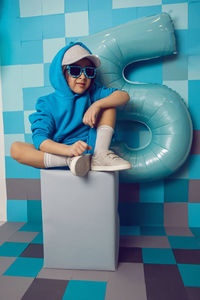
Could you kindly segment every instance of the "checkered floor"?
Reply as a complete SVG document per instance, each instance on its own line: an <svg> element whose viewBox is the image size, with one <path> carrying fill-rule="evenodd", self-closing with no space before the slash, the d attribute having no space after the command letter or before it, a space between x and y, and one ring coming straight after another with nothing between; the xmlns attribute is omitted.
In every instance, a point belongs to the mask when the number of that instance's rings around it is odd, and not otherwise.
<svg viewBox="0 0 200 300"><path fill-rule="evenodd" d="M117 272L99 271L88 271L56 269L47 269L43 268L43 250L42 227L36 224L27 224L21 223L9 222L0 225L0 300L7 300L31 299L66 300L147 300L200 300L200 228L149 228L151 227L140 228L140 234L128 235L121 235L120 245L119 264ZM123 227L120 233L123 234ZM134 228L130 230L133 232Z"/></svg>

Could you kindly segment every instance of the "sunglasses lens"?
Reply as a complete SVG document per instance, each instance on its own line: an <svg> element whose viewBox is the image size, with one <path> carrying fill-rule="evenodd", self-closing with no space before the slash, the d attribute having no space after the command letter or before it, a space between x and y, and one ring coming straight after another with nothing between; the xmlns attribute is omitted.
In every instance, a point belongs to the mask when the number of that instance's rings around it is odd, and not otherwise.
<svg viewBox="0 0 200 300"><path fill-rule="evenodd" d="M70 66L70 75L73 77L79 77L81 72L81 67L79 66Z"/></svg>
<svg viewBox="0 0 200 300"><path fill-rule="evenodd" d="M81 74L83 70L85 75L88 78L94 78L96 74L96 69L93 67L89 67L81 68L81 66L77 66L76 65L72 66L68 66L67 69L70 71L68 71L70 75L70 76L75 77L79 77Z"/></svg>
<svg viewBox="0 0 200 300"><path fill-rule="evenodd" d="M88 78L94 78L96 74L96 69L92 67L86 67L85 69L85 73Z"/></svg>

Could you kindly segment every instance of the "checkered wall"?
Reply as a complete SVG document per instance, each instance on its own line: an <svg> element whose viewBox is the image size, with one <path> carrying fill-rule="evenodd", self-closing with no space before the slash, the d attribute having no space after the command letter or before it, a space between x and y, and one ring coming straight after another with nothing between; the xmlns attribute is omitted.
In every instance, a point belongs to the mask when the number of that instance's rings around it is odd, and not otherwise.
<svg viewBox="0 0 200 300"><path fill-rule="evenodd" d="M1 19L0 34L1 38L2 84L3 112L5 147L8 221L19 221L37 224L41 224L40 177L39 170L16 163L10 156L9 148L12 142L17 141L32 142L28 115L34 111L36 101L39 96L52 92L48 77L49 65L56 52L67 43L77 39L135 19L168 11L174 21L178 52L177 56L162 58L137 64L133 67L128 67L126 71L127 78L134 81L165 84L179 93L187 104L192 117L194 128L194 138L191 152L187 161L177 173L164 180L151 183L132 184L128 183L120 183L120 197L119 210L123 234L128 234L136 231L145 230L146 226L170 227L200 227L200 221L200 126L200 103L199 99L200 89L200 24L199 20L200 12L200 0L189 0L104 0L100 1L90 0L34 0L3 0L0 9ZM147 133L141 127L136 136L134 132L130 140L142 142Z"/></svg>

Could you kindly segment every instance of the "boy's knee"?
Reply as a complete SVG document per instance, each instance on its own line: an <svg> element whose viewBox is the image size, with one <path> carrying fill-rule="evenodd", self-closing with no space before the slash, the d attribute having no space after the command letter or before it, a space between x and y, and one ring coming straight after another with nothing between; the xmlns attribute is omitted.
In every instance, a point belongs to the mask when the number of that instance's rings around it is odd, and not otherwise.
<svg viewBox="0 0 200 300"><path fill-rule="evenodd" d="M10 154L13 159L18 161L19 160L20 160L21 153L22 153L20 145L20 142L16 142L12 143L10 150Z"/></svg>
<svg viewBox="0 0 200 300"><path fill-rule="evenodd" d="M111 108L104 109L107 111L111 113L116 113L116 108L115 107L111 107Z"/></svg>

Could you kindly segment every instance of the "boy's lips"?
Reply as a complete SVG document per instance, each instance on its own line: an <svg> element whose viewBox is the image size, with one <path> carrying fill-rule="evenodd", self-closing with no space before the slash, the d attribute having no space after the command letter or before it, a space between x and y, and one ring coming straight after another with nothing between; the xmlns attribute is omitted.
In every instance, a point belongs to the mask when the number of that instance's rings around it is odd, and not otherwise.
<svg viewBox="0 0 200 300"><path fill-rule="evenodd" d="M80 85L79 86L83 87L87 84L81 82L76 84Z"/></svg>

